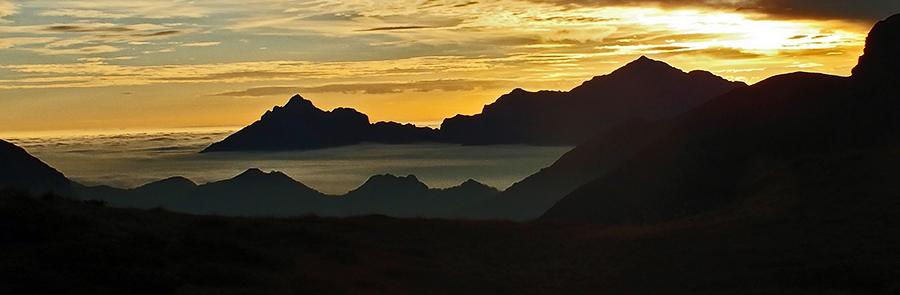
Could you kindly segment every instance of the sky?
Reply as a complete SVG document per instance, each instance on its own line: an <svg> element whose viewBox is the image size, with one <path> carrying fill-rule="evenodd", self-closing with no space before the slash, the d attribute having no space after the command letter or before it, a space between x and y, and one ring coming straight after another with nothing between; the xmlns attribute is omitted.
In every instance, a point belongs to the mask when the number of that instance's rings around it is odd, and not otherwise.
<svg viewBox="0 0 900 295"><path fill-rule="evenodd" d="M42 132L186 128L248 125L259 118L267 109L286 103L294 93L311 100L319 108L351 107L369 115L371 121L393 121L433 126L454 115L479 113L482 107L515 88L530 90L569 90L594 76L606 74L643 54L684 70L705 69L728 79L754 83L781 72L808 71L847 76L861 54L868 30L879 20L900 12L900 1L786 0L374 0L363 1L203 0L0 0L0 134L38 134Z"/></svg>

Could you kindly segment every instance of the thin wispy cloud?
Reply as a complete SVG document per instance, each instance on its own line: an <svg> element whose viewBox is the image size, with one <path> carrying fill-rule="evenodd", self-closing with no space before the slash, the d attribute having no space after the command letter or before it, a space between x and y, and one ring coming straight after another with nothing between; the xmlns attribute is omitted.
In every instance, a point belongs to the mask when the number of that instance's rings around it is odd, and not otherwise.
<svg viewBox="0 0 900 295"><path fill-rule="evenodd" d="M110 39L120 37L157 37L174 35L194 31L193 29L180 30L161 25L144 23L125 25L119 25L112 23L91 23L81 22L79 23L58 23L46 25L14 26L0 26L0 32L14 34L47 35L57 35L61 38L77 38L88 35Z"/></svg>
<svg viewBox="0 0 900 295"><path fill-rule="evenodd" d="M29 7L40 9L49 16L67 16L83 18L141 18L150 19L187 18L202 18L210 15L216 6L215 0L203 4L185 1L164 1L142 0L127 1L109 0L69 0L64 2L48 0L35 0L28 3Z"/></svg>
<svg viewBox="0 0 900 295"><path fill-rule="evenodd" d="M118 19L130 17L132 16L128 14L114 13L103 12L99 10L85 9L58 9L56 10L46 11L41 13L42 16L58 16L56 17L65 16L79 18L102 19Z"/></svg>
<svg viewBox="0 0 900 295"><path fill-rule="evenodd" d="M59 25L57 26L48 26L45 30L56 33L56 32L63 33L96 33L101 32L105 33L110 32L126 32L134 30L129 28L123 27L94 27L94 28L82 26L68 25Z"/></svg>
<svg viewBox="0 0 900 295"><path fill-rule="evenodd" d="M4 22L3 17L17 13L18 11L17 7L10 1L4 0L0 0L0 23Z"/></svg>
<svg viewBox="0 0 900 295"><path fill-rule="evenodd" d="M168 30L166 31L155 32L149 33L134 34L131 36L140 37L157 37L170 36L185 33L184 31L178 30Z"/></svg>
<svg viewBox="0 0 900 295"><path fill-rule="evenodd" d="M51 37L16 37L12 38L0 38L0 49L5 49L12 48L18 46L34 44L44 44L52 42L58 39L57 38Z"/></svg>
<svg viewBox="0 0 900 295"><path fill-rule="evenodd" d="M362 94L385 94L409 92L419 92L444 91L448 92L463 91L478 89L494 88L508 83L505 81L460 79L448 79L444 80L435 80L404 82L358 83L331 84L316 86L305 87L287 86L275 86L257 87L239 91L234 91L218 93L209 96L254 97L277 95L289 95L299 93L331 93Z"/></svg>
<svg viewBox="0 0 900 295"><path fill-rule="evenodd" d="M109 64L106 58L85 62L62 64L0 65L0 69L25 74L34 74L64 76L90 76L91 80L80 85L74 85L70 83L36 85L28 83L14 83L14 80L7 80L8 85L0 84L0 88L7 88L95 87L117 85L142 85L174 82L185 83L232 83L256 81L278 81L304 79L357 79L369 76L406 76L424 73L441 73L448 74L462 72L482 71L501 61L497 59L466 59L459 57L423 57L406 59L360 62L337 62L323 63L290 61L250 62L221 64L138 66L128 66ZM33 49L48 54L69 54L84 53L79 49L61 50ZM107 50L118 50L112 47Z"/></svg>
<svg viewBox="0 0 900 295"><path fill-rule="evenodd" d="M367 32L388 31L409 30L428 29L432 28L436 28L438 27L422 26L394 26L392 27L383 27L360 30L358 31L361 32Z"/></svg>
<svg viewBox="0 0 900 295"><path fill-rule="evenodd" d="M89 46L77 48L65 49L41 48L29 48L24 50L35 52L45 55L74 55L95 54L117 52L123 49L107 45L100 45L98 46Z"/></svg>
<svg viewBox="0 0 900 295"><path fill-rule="evenodd" d="M870 0L864 2L840 0L531 0L538 3L550 3L567 7L606 7L629 6L659 7L670 9L712 9L724 11L737 11L745 13L756 13L764 17L775 19L793 19L844 20L865 21L870 22L880 20L900 10L900 2L889 0Z"/></svg>
<svg viewBox="0 0 900 295"><path fill-rule="evenodd" d="M185 47L202 47L213 46L221 44L221 42L194 42L196 43L192 43L180 44L180 46Z"/></svg>

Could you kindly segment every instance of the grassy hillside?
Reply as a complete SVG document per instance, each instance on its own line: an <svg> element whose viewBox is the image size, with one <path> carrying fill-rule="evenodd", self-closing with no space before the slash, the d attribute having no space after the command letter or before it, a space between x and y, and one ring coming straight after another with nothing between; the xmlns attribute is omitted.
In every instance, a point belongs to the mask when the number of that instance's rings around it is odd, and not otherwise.
<svg viewBox="0 0 900 295"><path fill-rule="evenodd" d="M900 149L880 149L814 156L788 162L762 161L753 177L746 180L746 199L710 214L656 225L607 226L580 224L489 222L421 219L399 219L377 216L337 219L313 217L281 218L241 218L176 214L161 209L145 210L107 208L102 205L51 197L34 198L6 190L0 198L0 294L399 294L731 294L888 294L900 292L900 203L897 179L900 174Z"/></svg>

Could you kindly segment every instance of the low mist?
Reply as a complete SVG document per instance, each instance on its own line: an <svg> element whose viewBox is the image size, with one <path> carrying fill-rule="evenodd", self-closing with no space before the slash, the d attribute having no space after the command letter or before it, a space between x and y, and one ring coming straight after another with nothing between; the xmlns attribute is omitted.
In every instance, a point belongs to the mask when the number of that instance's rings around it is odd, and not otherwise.
<svg viewBox="0 0 900 295"><path fill-rule="evenodd" d="M197 153L210 144L226 137L230 131L211 132L172 132L37 138L12 138L8 139L62 172L71 179L86 185L108 185L119 188L130 188L173 176L183 176L200 184L234 177L252 166L267 171L281 171L298 181L326 194L343 194L361 185L372 175L389 173L396 175L414 174L431 188L444 188L458 185L468 179L473 179L501 190L552 163L571 147L540 147L521 145L483 146L465 146L441 144L422 144L400 145L368 144L310 151L257 153L251 152L227 152L204 154Z"/></svg>

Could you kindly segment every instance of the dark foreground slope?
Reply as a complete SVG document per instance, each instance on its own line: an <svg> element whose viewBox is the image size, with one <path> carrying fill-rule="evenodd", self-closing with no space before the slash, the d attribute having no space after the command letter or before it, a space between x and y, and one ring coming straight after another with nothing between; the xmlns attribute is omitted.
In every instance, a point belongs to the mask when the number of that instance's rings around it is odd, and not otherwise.
<svg viewBox="0 0 900 295"><path fill-rule="evenodd" d="M865 53L851 78L847 78L807 73L795 73L773 77L748 88L735 90L704 105L685 116L671 132L604 176L573 191L541 217L545 220L575 220L607 223L660 221L707 212L751 197L759 179L774 170L788 169L784 177L792 177L800 167L796 163L810 157L829 157L852 151L872 152L900 147L900 70L895 53L900 51L900 15L877 24L868 37ZM845 198L857 198L857 192L869 189L861 183L844 191ZM815 190L818 185L813 182L797 183L799 193ZM841 179L825 178L821 182L833 182Z"/></svg>
<svg viewBox="0 0 900 295"><path fill-rule="evenodd" d="M702 216L649 226L602 226L587 224L484 222L414 219L396 219L379 216L339 219L307 217L285 219L182 215L161 210L114 209L64 199L36 198L0 191L0 244L4 258L0 262L0 294L630 294L892 294L900 290L900 252L895 250L900 238L900 198L894 198L900 190L900 149L886 149L873 152L849 152L791 162L762 174L756 185L755 199ZM797 187L810 188L797 194ZM854 190L852 199L845 193Z"/></svg>
<svg viewBox="0 0 900 295"><path fill-rule="evenodd" d="M69 197L72 193L71 183L63 174L36 158L27 153L24 149L8 142L0 140L0 189L16 189L23 190L38 195L52 193Z"/></svg>

